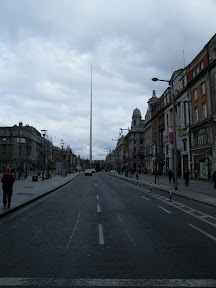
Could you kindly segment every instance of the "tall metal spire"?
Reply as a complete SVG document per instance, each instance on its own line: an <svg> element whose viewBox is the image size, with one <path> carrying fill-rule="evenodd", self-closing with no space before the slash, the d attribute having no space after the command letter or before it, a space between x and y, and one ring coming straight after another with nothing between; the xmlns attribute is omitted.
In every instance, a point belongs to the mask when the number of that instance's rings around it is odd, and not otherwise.
<svg viewBox="0 0 216 288"><path fill-rule="evenodd" d="M92 64L91 66L91 94L90 109L90 168L92 168Z"/></svg>

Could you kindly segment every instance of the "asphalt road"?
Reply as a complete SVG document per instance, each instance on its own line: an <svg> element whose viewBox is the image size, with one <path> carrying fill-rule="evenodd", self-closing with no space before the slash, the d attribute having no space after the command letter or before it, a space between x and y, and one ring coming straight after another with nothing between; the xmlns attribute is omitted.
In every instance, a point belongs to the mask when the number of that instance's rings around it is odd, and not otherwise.
<svg viewBox="0 0 216 288"><path fill-rule="evenodd" d="M189 287L216 287L216 216L215 209L179 197L170 202L166 195L160 195L156 193L149 193L148 189L139 189L125 184L101 172L90 176L81 175L72 182L62 188L32 204L0 219L0 287L32 287L36 286L45 287Z"/></svg>

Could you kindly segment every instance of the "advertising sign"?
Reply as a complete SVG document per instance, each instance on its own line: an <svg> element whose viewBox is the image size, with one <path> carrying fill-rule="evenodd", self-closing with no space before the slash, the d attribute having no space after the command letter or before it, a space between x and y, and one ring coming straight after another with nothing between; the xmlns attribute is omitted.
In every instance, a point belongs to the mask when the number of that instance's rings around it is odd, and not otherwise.
<svg viewBox="0 0 216 288"><path fill-rule="evenodd" d="M173 149L173 142L174 136L173 131L173 127L169 127L169 149Z"/></svg>

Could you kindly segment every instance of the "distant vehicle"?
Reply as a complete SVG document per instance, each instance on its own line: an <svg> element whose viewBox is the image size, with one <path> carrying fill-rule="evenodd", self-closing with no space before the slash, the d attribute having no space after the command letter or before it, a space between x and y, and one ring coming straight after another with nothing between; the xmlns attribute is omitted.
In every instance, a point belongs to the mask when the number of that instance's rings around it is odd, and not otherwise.
<svg viewBox="0 0 216 288"><path fill-rule="evenodd" d="M84 174L86 176L92 176L92 169L85 169Z"/></svg>
<svg viewBox="0 0 216 288"><path fill-rule="evenodd" d="M96 170L92 168L91 167L92 173L96 173Z"/></svg>

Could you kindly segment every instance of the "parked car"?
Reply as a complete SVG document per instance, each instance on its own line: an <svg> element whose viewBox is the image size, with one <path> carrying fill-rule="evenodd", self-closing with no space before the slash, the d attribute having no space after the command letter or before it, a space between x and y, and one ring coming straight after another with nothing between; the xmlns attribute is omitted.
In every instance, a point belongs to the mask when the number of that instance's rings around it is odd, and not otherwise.
<svg viewBox="0 0 216 288"><path fill-rule="evenodd" d="M92 176L92 169L85 169L84 174L86 176Z"/></svg>

